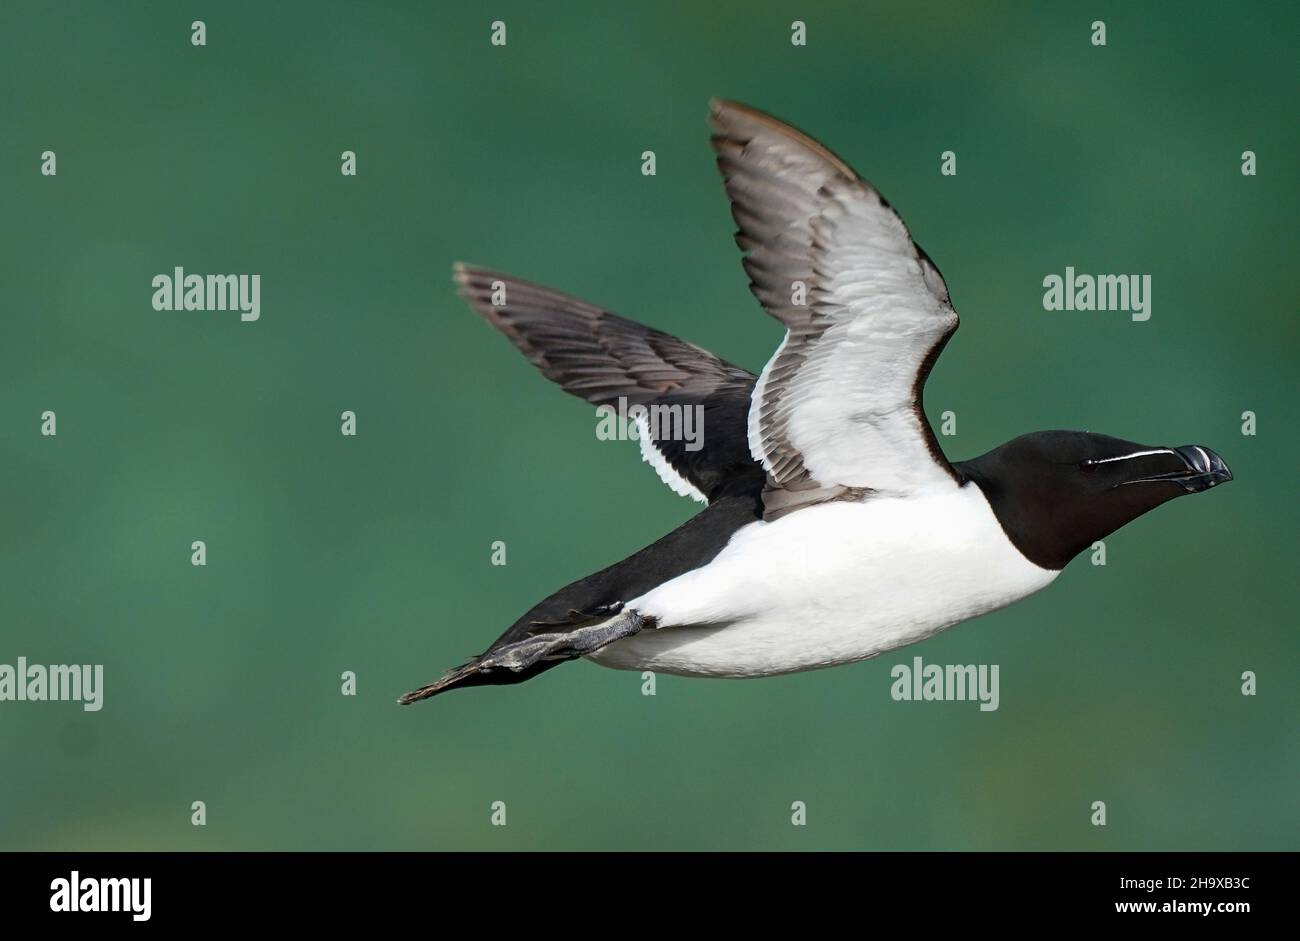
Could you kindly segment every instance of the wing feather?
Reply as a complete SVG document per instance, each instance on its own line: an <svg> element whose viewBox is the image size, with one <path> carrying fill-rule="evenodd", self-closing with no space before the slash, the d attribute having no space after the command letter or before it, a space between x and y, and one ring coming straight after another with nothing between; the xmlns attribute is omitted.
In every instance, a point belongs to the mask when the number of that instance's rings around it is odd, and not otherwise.
<svg viewBox="0 0 1300 941"><path fill-rule="evenodd" d="M922 386L935 357L959 323L944 280L928 256L913 242L905 224L879 193L832 153L806 135L760 112L729 102L715 101L712 108L713 144L731 203L751 290L767 312L785 325L787 336L758 379L749 414L749 447L767 473L769 518L810 503L876 491L905 492L951 484L956 477L937 444L921 406Z"/></svg>
<svg viewBox="0 0 1300 941"><path fill-rule="evenodd" d="M698 441L681 440L646 421L637 421L642 457L674 492L702 501L760 473L749 457L742 428L755 376L695 345L560 292L488 269L457 263L453 277L469 306L509 339L540 372L568 392L596 406L630 407L691 409L704 418Z"/></svg>

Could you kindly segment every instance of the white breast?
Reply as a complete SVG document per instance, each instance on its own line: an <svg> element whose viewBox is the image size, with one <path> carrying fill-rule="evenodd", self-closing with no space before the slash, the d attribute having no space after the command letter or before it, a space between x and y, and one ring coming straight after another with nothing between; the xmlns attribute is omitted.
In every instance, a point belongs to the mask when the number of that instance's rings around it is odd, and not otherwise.
<svg viewBox="0 0 1300 941"><path fill-rule="evenodd" d="M1030 563L1007 539L978 486L966 484L907 498L872 498L860 503L835 502L800 510L771 523L755 522L738 531L715 560L625 603L658 619L661 626L615 643L591 655L592 660L610 667L691 675L757 676L799 671L865 659L924 638L961 621L1001 608L1046 586L1059 574Z"/></svg>

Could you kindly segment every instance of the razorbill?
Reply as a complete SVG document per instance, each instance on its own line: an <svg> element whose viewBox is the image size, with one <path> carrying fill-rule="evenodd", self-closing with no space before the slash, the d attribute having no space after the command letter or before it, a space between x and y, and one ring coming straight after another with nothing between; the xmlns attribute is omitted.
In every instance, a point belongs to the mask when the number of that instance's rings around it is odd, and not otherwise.
<svg viewBox="0 0 1300 941"><path fill-rule="evenodd" d="M698 407L705 433L694 449L643 426L642 455L673 490L708 503L698 516L626 559L563 588L525 613L482 654L398 700L405 705L459 686L521 683L564 661L583 657L608 667L695 676L756 677L827 667L870 658L1019 600L1049 585L1073 556L1160 503L1233 479L1224 462L1209 448L1148 446L1088 432L1050 431L1025 434L973 460L948 462L921 408L924 381L959 323L943 276L884 198L830 151L803 133L749 107L717 100L711 104L712 142L729 198L751 290L766 311L786 326L785 338L758 377L690 343L563 294L490 270L457 264L453 275L470 306L509 339L545 376L591 404Z"/></svg>

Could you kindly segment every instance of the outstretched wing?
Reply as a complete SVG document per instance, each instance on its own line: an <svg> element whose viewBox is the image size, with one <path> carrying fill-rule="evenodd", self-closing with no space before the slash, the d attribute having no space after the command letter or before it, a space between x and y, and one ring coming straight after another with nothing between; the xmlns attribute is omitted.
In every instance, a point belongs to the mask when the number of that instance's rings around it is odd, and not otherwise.
<svg viewBox="0 0 1300 941"><path fill-rule="evenodd" d="M487 269L456 263L453 277L470 306L509 339L548 378L592 405L647 409L637 422L642 456L674 491L704 502L712 500L737 478L751 478L760 473L748 450L745 426L755 376L699 347L554 290Z"/></svg>
<svg viewBox="0 0 1300 941"><path fill-rule="evenodd" d="M908 493L952 484L957 477L942 453L922 410L922 387L936 357L959 323L942 276L886 201L841 160L807 136L769 116L732 102L712 103L713 145L739 230L736 236L752 291L766 310L787 327L786 337L759 377L748 418L749 449L766 471L765 515L770 519L801 506L874 492Z"/></svg>

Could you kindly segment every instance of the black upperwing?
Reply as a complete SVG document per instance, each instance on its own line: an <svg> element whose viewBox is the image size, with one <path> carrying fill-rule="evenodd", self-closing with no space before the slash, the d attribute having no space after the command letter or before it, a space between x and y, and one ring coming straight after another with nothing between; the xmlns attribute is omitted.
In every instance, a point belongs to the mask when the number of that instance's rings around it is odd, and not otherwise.
<svg viewBox="0 0 1300 941"><path fill-rule="evenodd" d="M756 376L695 345L553 290L487 269L457 263L453 273L461 294L473 309L508 338L541 373L570 393L596 406L654 406L698 407L702 422L699 437L686 438L679 423L651 424L649 442L675 474L711 502L723 493L762 484L763 471L750 454L747 437L748 410ZM690 493L661 466L654 469L678 493ZM642 454L654 465L653 454Z"/></svg>

